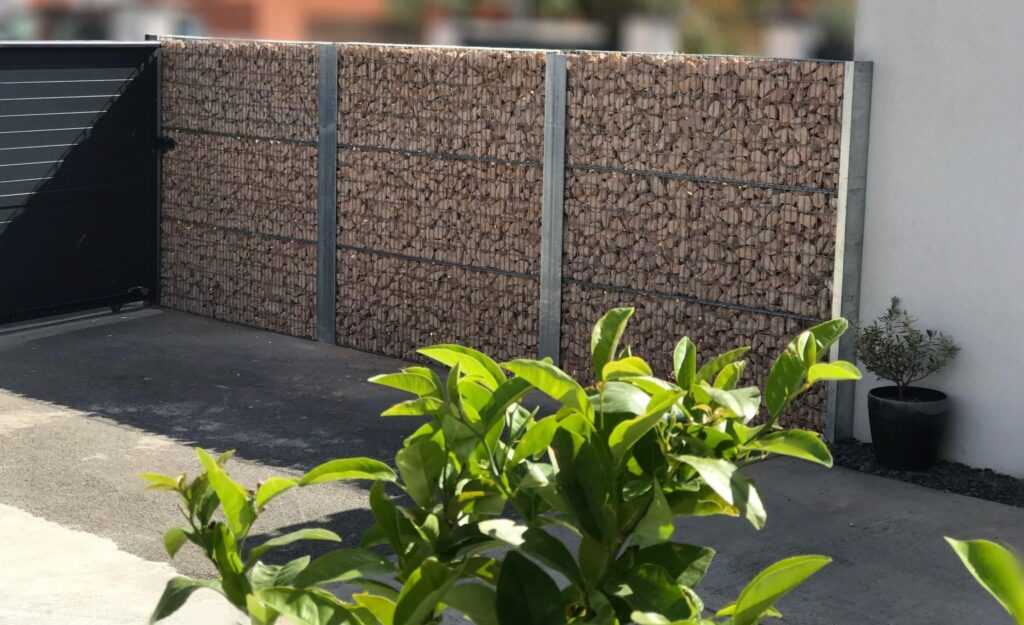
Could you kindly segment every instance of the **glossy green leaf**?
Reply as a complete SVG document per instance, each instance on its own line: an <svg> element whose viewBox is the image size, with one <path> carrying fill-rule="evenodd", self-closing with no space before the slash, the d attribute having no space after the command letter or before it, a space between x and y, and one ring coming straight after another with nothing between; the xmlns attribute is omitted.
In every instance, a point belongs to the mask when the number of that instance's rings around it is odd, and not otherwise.
<svg viewBox="0 0 1024 625"><path fill-rule="evenodd" d="M1024 625L1024 568L1015 555L1003 546L988 540L976 540L962 541L946 537L947 541L970 573L1003 607L1015 620L1018 625Z"/></svg>
<svg viewBox="0 0 1024 625"><path fill-rule="evenodd" d="M435 610L457 578L456 572L432 558L427 558L408 578L401 590L395 607L394 625L420 625L433 615Z"/></svg>
<svg viewBox="0 0 1024 625"><path fill-rule="evenodd" d="M314 559L295 579L294 586L303 587L340 582L349 582L367 577L393 574L395 568L389 561L373 551L361 548L343 548L329 552Z"/></svg>
<svg viewBox="0 0 1024 625"><path fill-rule="evenodd" d="M394 481L396 476L393 470L384 463L370 458L360 457L331 460L315 467L302 476L299 482L299 486L304 486L342 480L359 480Z"/></svg>
<svg viewBox="0 0 1024 625"><path fill-rule="evenodd" d="M834 343L845 333L848 328L849 324L847 320L843 318L837 318L815 325L808 330L815 338L817 342L817 351L819 358L825 355L830 347Z"/></svg>
<svg viewBox="0 0 1024 625"><path fill-rule="evenodd" d="M798 458L826 466L831 467L833 463L833 458L828 447L817 433L798 429L773 432L749 442L744 447L748 449L761 451Z"/></svg>
<svg viewBox="0 0 1024 625"><path fill-rule="evenodd" d="M592 369L596 379L604 380L603 373L605 365L615 359L620 341L630 318L634 312L634 308L614 308L606 313L595 325L592 332L591 344Z"/></svg>
<svg viewBox="0 0 1024 625"><path fill-rule="evenodd" d="M253 588L257 590L277 586L291 586L294 580L310 563L310 556L303 556L292 560L283 565L270 565L258 562L250 569L249 576Z"/></svg>
<svg viewBox="0 0 1024 625"><path fill-rule="evenodd" d="M807 330L798 335L791 345L795 345L794 352L800 357L807 368L817 362L818 358L817 346L817 342L813 334Z"/></svg>
<svg viewBox="0 0 1024 625"><path fill-rule="evenodd" d="M173 491L178 489L181 482L181 478L150 472L140 473L140 477L147 482L147 490L169 490Z"/></svg>
<svg viewBox="0 0 1024 625"><path fill-rule="evenodd" d="M673 354L673 369L677 383L683 390L688 390L696 380L696 372L697 348L688 337L683 337L676 345Z"/></svg>
<svg viewBox="0 0 1024 625"><path fill-rule="evenodd" d="M673 621L661 614L656 612L646 612L637 610L633 610L630 614L630 622L635 625L673 625ZM702 625L698 621L690 620L684 621L676 621L674 625Z"/></svg>
<svg viewBox="0 0 1024 625"><path fill-rule="evenodd" d="M174 558L179 550L188 539L185 529L175 527L166 531L163 538L165 549L170 558Z"/></svg>
<svg viewBox="0 0 1024 625"><path fill-rule="evenodd" d="M675 530L673 522L673 515L658 481L655 479L652 490L652 498L647 510L634 530L633 537L635 543L641 547L659 544L670 540Z"/></svg>
<svg viewBox="0 0 1024 625"><path fill-rule="evenodd" d="M576 518L580 529L598 539L611 535L617 531L612 500L612 476L608 466L611 459L596 446L583 437L564 428L560 428L551 443L559 469L555 474L558 496L566 502Z"/></svg>
<svg viewBox="0 0 1024 625"><path fill-rule="evenodd" d="M246 611L249 617L251 625L272 625L278 622L279 614L265 603L255 594L250 594L246 596Z"/></svg>
<svg viewBox="0 0 1024 625"><path fill-rule="evenodd" d="M591 397L591 403L601 412L605 414L625 414L640 415L646 412L651 399L649 395L639 387L624 381L611 381L604 384L600 393Z"/></svg>
<svg viewBox="0 0 1024 625"><path fill-rule="evenodd" d="M754 418L759 411L761 399L760 390L756 387L747 387L731 390L725 390L714 387L702 381L700 387L714 403L724 408L733 415L747 422Z"/></svg>
<svg viewBox="0 0 1024 625"><path fill-rule="evenodd" d="M526 359L521 359L504 363L503 366L517 376L526 380L539 391L567 405L578 409L585 414L592 414L589 402L583 388L570 376L560 369L549 362Z"/></svg>
<svg viewBox="0 0 1024 625"><path fill-rule="evenodd" d="M268 606L278 612L294 625L358 625L349 610L334 595L319 589L300 589L283 587L263 589L257 593L258 598Z"/></svg>
<svg viewBox="0 0 1024 625"><path fill-rule="evenodd" d="M764 526L766 515L761 499L752 482L742 474L734 464L723 459L698 457L689 455L679 455L677 459L693 467L711 489L727 503L740 509L755 528L760 529Z"/></svg>
<svg viewBox="0 0 1024 625"><path fill-rule="evenodd" d="M674 579L677 584L688 586L692 588L697 586L703 578L711 564L716 551L712 548L680 543L665 542L638 550L633 555L633 561L636 565L649 563L658 565L665 569Z"/></svg>
<svg viewBox="0 0 1024 625"><path fill-rule="evenodd" d="M520 547L520 551L563 575L571 582L579 586L583 586L583 579L576 560L562 541L540 528L530 528L524 535L524 542Z"/></svg>
<svg viewBox="0 0 1024 625"><path fill-rule="evenodd" d="M559 426L559 421L553 416L549 416L531 425L527 431L515 446L513 460L513 465L546 450Z"/></svg>
<svg viewBox="0 0 1024 625"><path fill-rule="evenodd" d="M740 360L749 352L750 347L741 347L726 352L714 358L703 365L696 373L696 381L700 381L711 382L725 366Z"/></svg>
<svg viewBox="0 0 1024 625"><path fill-rule="evenodd" d="M672 390L680 390L676 384L653 376L633 376L620 379L622 381L634 386L651 396L656 395L663 391Z"/></svg>
<svg viewBox="0 0 1024 625"><path fill-rule="evenodd" d="M721 515L734 517L739 516L741 511L735 506L727 502L704 483L697 491L677 491L666 494L666 498L674 514L678 516L708 516Z"/></svg>
<svg viewBox="0 0 1024 625"><path fill-rule="evenodd" d="M422 398L401 402L390 407L383 412L381 416L424 416L434 414L444 407L444 403L439 399L432 397Z"/></svg>
<svg viewBox="0 0 1024 625"><path fill-rule="evenodd" d="M369 495L369 503L375 522L375 526L390 545L394 551L401 553L405 546L405 542L400 530L401 520L397 507L384 491L383 482L375 482L371 488Z"/></svg>
<svg viewBox="0 0 1024 625"><path fill-rule="evenodd" d="M257 510L261 510L274 498L292 488L298 485L298 481L290 478L276 477L269 478L262 483L257 490L254 504Z"/></svg>
<svg viewBox="0 0 1024 625"><path fill-rule="evenodd" d="M807 383L812 384L822 381L849 381L858 380L862 377L861 373L855 365L846 361L836 361L828 363L817 363L812 365L809 369L807 375Z"/></svg>
<svg viewBox="0 0 1024 625"><path fill-rule="evenodd" d="M470 406L478 413L487 403L493 394L492 390L483 385L479 378L473 378L465 375L459 382L459 391L463 401Z"/></svg>
<svg viewBox="0 0 1024 625"><path fill-rule="evenodd" d="M656 425L667 413L682 395L682 391L665 391L650 400L647 410L644 414L634 418L625 420L616 425L609 436L608 443L614 462L618 463L622 461L636 442Z"/></svg>
<svg viewBox="0 0 1024 625"><path fill-rule="evenodd" d="M479 583L472 582L455 585L448 591L444 598L446 604L465 615L472 622L476 625L499 625L496 606L497 600L496 591L490 587Z"/></svg>
<svg viewBox="0 0 1024 625"><path fill-rule="evenodd" d="M485 354L470 348L453 344L442 344L416 350L421 354L449 367L459 366L466 375L477 377L484 381L486 386L493 390L508 379L498 364Z"/></svg>
<svg viewBox="0 0 1024 625"><path fill-rule="evenodd" d="M671 620L685 620L701 616L703 605L698 596L688 587L679 585L665 569L655 564L646 563L633 567L623 574L621 584L616 592L636 611L660 614Z"/></svg>
<svg viewBox="0 0 1024 625"><path fill-rule="evenodd" d="M565 621L561 594L556 584L544 570L516 551L511 551L506 556L501 568L496 589L496 604L499 625L562 625Z"/></svg>
<svg viewBox="0 0 1024 625"><path fill-rule="evenodd" d="M561 541L539 528L532 528L508 519L495 519L481 522L477 525L481 532L510 546L548 566L564 575L573 583L582 585L582 578L577 564L571 553Z"/></svg>
<svg viewBox="0 0 1024 625"><path fill-rule="evenodd" d="M394 601L387 597L366 592L353 594L352 599L356 604L365 609L375 618L380 625L392 625L394 618L394 614L396 605ZM371 625L364 623L363 625Z"/></svg>
<svg viewBox="0 0 1024 625"><path fill-rule="evenodd" d="M341 542L341 537L329 530L321 528L306 528L271 538L255 548L251 549L248 558L250 562L255 562L270 550L304 540L315 541Z"/></svg>
<svg viewBox="0 0 1024 625"><path fill-rule="evenodd" d="M369 382L407 392L422 398L431 397L440 398L440 391L432 377L417 373L404 371L402 372L378 375L369 378Z"/></svg>
<svg viewBox="0 0 1024 625"><path fill-rule="evenodd" d="M230 478L218 462L203 449L197 449L197 455L206 472L210 485L216 493L226 520L231 531L237 536L244 536L255 519L255 511L245 488Z"/></svg>
<svg viewBox="0 0 1024 625"><path fill-rule="evenodd" d="M766 612L773 607L776 602L819 570L831 562L831 558L818 555L805 555L788 558L771 565L762 571L746 586L737 599L732 621L733 625L755 625Z"/></svg>
<svg viewBox="0 0 1024 625"><path fill-rule="evenodd" d="M774 421L780 416L789 403L803 386L806 369L804 364L800 358L787 350L782 353L773 364L765 383L765 403L769 414Z"/></svg>
<svg viewBox="0 0 1024 625"><path fill-rule="evenodd" d="M416 504L423 508L428 509L432 506L434 496L439 486L440 478L447 460L444 451L438 443L430 439L424 439L408 446L399 451L396 455L395 461L401 475L406 490Z"/></svg>
<svg viewBox="0 0 1024 625"><path fill-rule="evenodd" d="M718 610L715 614L716 617L725 617L735 615L736 603L733 602ZM782 618L782 613L774 608L769 608L763 613L762 617L777 618Z"/></svg>
<svg viewBox="0 0 1024 625"><path fill-rule="evenodd" d="M532 388L528 381L521 378L514 378L501 384L492 394L489 400L479 412L485 424L489 424L498 419L503 419L510 405L520 400Z"/></svg>
<svg viewBox="0 0 1024 625"><path fill-rule="evenodd" d="M638 376L651 376L653 373L649 365L643 359L636 356L631 356L611 361L605 364L602 370L601 380L615 380L623 377Z"/></svg>
<svg viewBox="0 0 1024 625"><path fill-rule="evenodd" d="M741 361L728 364L722 368L716 376L713 385L715 388L725 390L732 390L736 388L746 367L745 361Z"/></svg>
<svg viewBox="0 0 1024 625"><path fill-rule="evenodd" d="M151 624L170 616L180 608L197 589L206 588L220 592L220 586L216 581L208 580L199 580L178 576L171 579L167 584L149 620Z"/></svg>
<svg viewBox="0 0 1024 625"><path fill-rule="evenodd" d="M513 546L520 546L524 541L524 535L529 528L525 525L510 519L505 519L491 519L479 522L477 526L480 532L486 535L499 540Z"/></svg>
<svg viewBox="0 0 1024 625"><path fill-rule="evenodd" d="M221 574L221 588L226 597L238 607L245 606L245 597L250 590L248 580L244 574L245 566L241 559L237 542L235 536L225 523L216 523L208 535L212 543L212 560Z"/></svg>

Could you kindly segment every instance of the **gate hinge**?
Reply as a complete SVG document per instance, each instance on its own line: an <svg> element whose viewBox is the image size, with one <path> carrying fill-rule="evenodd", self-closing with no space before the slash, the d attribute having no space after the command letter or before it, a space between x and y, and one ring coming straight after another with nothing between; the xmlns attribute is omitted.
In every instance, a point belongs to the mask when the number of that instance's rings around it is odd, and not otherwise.
<svg viewBox="0 0 1024 625"><path fill-rule="evenodd" d="M156 149L160 151L163 155L175 149L176 147L176 142L173 138L166 136L159 136L156 140Z"/></svg>

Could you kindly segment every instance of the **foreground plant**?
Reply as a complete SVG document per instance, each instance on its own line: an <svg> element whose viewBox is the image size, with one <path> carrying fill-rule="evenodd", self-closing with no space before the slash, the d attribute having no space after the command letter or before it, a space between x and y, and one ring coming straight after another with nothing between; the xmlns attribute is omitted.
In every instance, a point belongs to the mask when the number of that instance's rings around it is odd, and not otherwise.
<svg viewBox="0 0 1024 625"><path fill-rule="evenodd" d="M373 459L357 458L332 461L319 466L298 479L271 476L253 491L246 489L231 478L224 467L234 452L227 452L215 458L201 448L197 452L203 471L191 481L183 474L176 477L152 473L142 475L152 489L172 491L179 496L185 527L173 527L164 534L164 546L172 560L186 543L192 543L201 550L217 571L218 579L195 579L179 576L169 581L151 617L151 623L170 616L186 602L193 592L204 588L220 593L239 610L248 614L253 625L272 625L281 613L287 615L297 623L343 622L309 620L309 614L347 614L347 607L320 586L343 580L355 570L387 575L392 571L390 562L367 550L339 549L313 560L307 555L280 565L263 564L262 557L275 549L300 541L340 542L342 537L324 528L307 528L271 538L256 546L247 546L251 528L272 499L293 488L333 481L358 479L388 481L396 476L388 466Z"/></svg>
<svg viewBox="0 0 1024 625"><path fill-rule="evenodd" d="M446 376L420 366L372 378L371 382L406 391L415 397L390 407L383 416L426 418L396 455L397 477L381 464L357 477L377 476L369 498L375 521L363 538L363 547L385 545L394 556L386 561L365 550L338 550L328 574L307 572L319 563L296 559L255 583L227 597L262 625L285 613L294 623L352 623L370 625L418 625L438 622L448 608L461 613L478 625L723 623L750 625L776 613L774 603L830 561L824 556L799 556L778 562L758 574L733 602L710 614L695 590L715 555L713 549L671 541L679 517L718 515L742 517L759 529L767 520L763 501L742 467L776 453L831 466L832 457L816 432L781 428L778 421L793 401L819 381L859 379L860 374L851 363L820 361L848 325L841 319L819 324L795 338L773 364L762 393L756 386L741 386L747 347L699 361L697 347L684 337L673 352L673 380L656 378L648 363L619 346L633 309L610 310L595 326L591 342L594 383L585 387L547 360L520 359L499 364L478 351L453 344L423 348L420 353L448 368ZM366 591L342 602L319 587L338 579L362 585ZM556 402L552 410L528 409L523 400L535 390ZM389 495L384 485L393 481L402 496ZM208 473L220 466L203 461ZM251 553L239 562L259 561Z"/></svg>
<svg viewBox="0 0 1024 625"><path fill-rule="evenodd" d="M947 537L946 539L964 565L975 578L1002 606L1018 625L1024 625L1024 564L1008 549L996 543L986 540L977 540L961 541Z"/></svg>

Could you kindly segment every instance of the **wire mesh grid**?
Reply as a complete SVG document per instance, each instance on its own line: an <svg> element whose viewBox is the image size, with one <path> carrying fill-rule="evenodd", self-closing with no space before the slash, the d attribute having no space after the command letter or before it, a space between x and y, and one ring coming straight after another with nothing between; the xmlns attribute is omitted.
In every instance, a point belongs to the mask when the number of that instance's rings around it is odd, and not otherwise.
<svg viewBox="0 0 1024 625"><path fill-rule="evenodd" d="M177 147L164 157L162 172L162 301L167 306L296 336L313 337L315 320L317 151L315 146L253 138L252 133L305 141L316 136L317 106L317 57L315 47L278 45L244 42L164 40L163 119L166 133Z"/></svg>
<svg viewBox="0 0 1024 625"><path fill-rule="evenodd" d="M416 348L439 341L471 344L500 358L535 354L537 350L543 134L543 55L527 52L461 51L346 45L339 46L339 133L338 212L338 342L349 347L413 359Z"/></svg>
<svg viewBox="0 0 1024 625"><path fill-rule="evenodd" d="M544 55L536 52L465 49L383 47L354 44L339 45L339 142L345 144L449 153L510 160L540 160L543 151L544 79Z"/></svg>
<svg viewBox="0 0 1024 625"><path fill-rule="evenodd" d="M639 309L628 340L641 355L653 358L661 374L669 374L672 347L684 335L689 335L708 356L745 344L752 347L746 380L760 383L774 357L790 337L830 313L836 227L843 64L730 57L570 54L568 71L566 209L563 261L562 364L570 372L587 375L586 337L590 326L607 308L630 304ZM820 392L803 399L787 422L820 428L824 395Z"/></svg>
<svg viewBox="0 0 1024 625"><path fill-rule="evenodd" d="M841 125L841 105L844 64L750 58L599 54L570 55L568 78L568 150L570 164L640 169L836 191L838 186Z"/></svg>
<svg viewBox="0 0 1024 625"><path fill-rule="evenodd" d="M315 140L317 132L317 112L318 53L316 46L254 42L189 40L162 38L163 90L163 119L165 126L247 135L280 137L298 140Z"/></svg>
<svg viewBox="0 0 1024 625"><path fill-rule="evenodd" d="M831 304L831 273L834 251L836 198L822 193L800 193L614 173L573 171L568 175L563 273L568 279L670 295L677 294L715 302L740 305L813 318L828 316Z"/></svg>
<svg viewBox="0 0 1024 625"><path fill-rule="evenodd" d="M338 300L337 333L339 343L356 349L417 360L415 349L432 344L452 342L469 345L499 359L533 355L537 352L539 280L533 277L513 276L451 265L343 249L338 251Z"/></svg>
<svg viewBox="0 0 1024 625"><path fill-rule="evenodd" d="M162 273L163 304L169 307L297 336L313 337L315 286L315 244L276 239L205 225L191 225L168 217L163 220Z"/></svg>
<svg viewBox="0 0 1024 625"><path fill-rule="evenodd" d="M539 167L524 167L467 161L449 161L376 152L345 151L340 160L338 213L339 243L405 254L429 260L439 260L510 272L537 273L539 269L541 171Z"/></svg>

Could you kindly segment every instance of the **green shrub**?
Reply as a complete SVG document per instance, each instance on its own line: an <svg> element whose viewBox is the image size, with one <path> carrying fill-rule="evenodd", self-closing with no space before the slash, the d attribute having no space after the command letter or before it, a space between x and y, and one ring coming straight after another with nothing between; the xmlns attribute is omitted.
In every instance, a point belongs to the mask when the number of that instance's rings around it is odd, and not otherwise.
<svg viewBox="0 0 1024 625"><path fill-rule="evenodd" d="M499 364L478 351L452 344L421 348L420 354L448 368L444 377L422 365L371 378L374 383L408 392L414 397L388 408L383 416L421 418L425 423L405 440L395 459L397 476L386 465L367 459L337 460L314 469L297 481L274 477L251 494L230 480L219 464L200 451L205 473L188 485L184 479L153 478L184 496L191 529L182 531L218 566L219 581L171 581L153 620L158 620L180 606L190 590L202 586L218 590L259 624L271 624L279 613L300 624L418 625L438 622L444 610L458 611L478 625L722 623L750 625L776 613L774 603L830 561L824 556L797 556L769 566L712 618L695 590L715 555L713 549L671 541L679 517L718 515L743 517L757 529L765 524L766 510L754 484L743 472L743 466L777 453L831 467L832 457L816 432L780 428L778 421L789 405L818 381L859 379L859 372L851 363L820 361L848 325L841 319L819 324L795 338L773 364L762 393L756 386L741 386L747 348L736 349L698 363L697 347L684 337L673 350L674 380L656 378L647 362L619 346L633 309L610 310L595 326L591 343L594 384L586 388L547 360L520 359ZM303 557L278 567L261 564L262 549L280 537L242 554L247 529L273 493L330 479L371 479L370 504L374 519L359 549L339 549L312 561ZM536 391L557 403L550 415L528 409L522 400ZM321 587L339 580L364 589L343 601ZM387 560L366 549L380 544L392 555ZM225 521L210 521L218 499ZM332 539L334 535L317 533L294 539ZM556 528L572 536L568 542L547 530ZM389 482L402 491L398 498L385 491ZM181 545L176 533L168 544Z"/></svg>
<svg viewBox="0 0 1024 625"><path fill-rule="evenodd" d="M959 350L950 337L933 330L922 331L916 327L916 319L901 308L899 298L893 297L887 311L868 326L860 329L857 334L856 346L857 356L867 369L879 377L892 382L898 387L898 394L901 399L907 387L941 369L951 362Z"/></svg>

